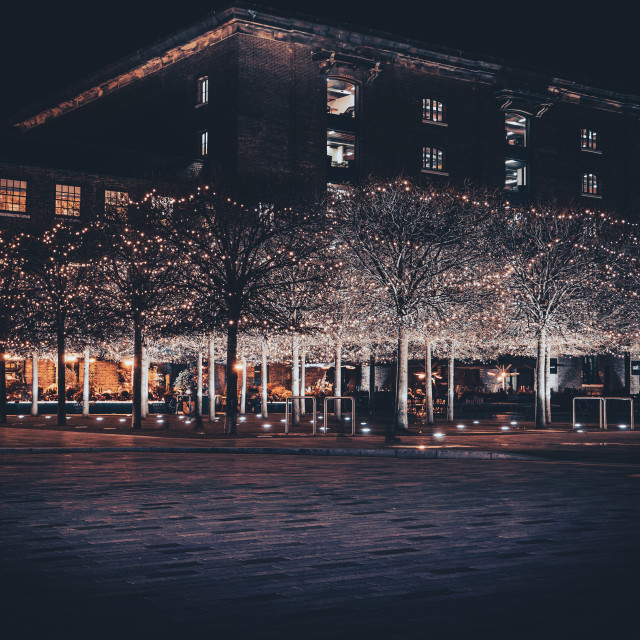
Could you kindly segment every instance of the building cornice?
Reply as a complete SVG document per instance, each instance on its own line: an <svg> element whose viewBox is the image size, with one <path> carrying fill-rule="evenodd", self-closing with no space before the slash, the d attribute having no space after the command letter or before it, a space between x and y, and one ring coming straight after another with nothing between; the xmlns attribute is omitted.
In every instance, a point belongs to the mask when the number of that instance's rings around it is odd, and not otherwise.
<svg viewBox="0 0 640 640"><path fill-rule="evenodd" d="M49 105L29 109L13 119L12 124L25 132L96 100L194 55L239 33L311 46L314 51L322 50L345 57L371 60L374 80L387 63L426 66L440 74L474 82L492 84L509 66L496 60L468 58L460 51L428 46L422 43L403 39L394 39L392 35L315 20L309 17L276 15L247 8L233 6L211 15L207 18L121 60L69 87L64 96L50 100ZM554 78L548 88L550 101L560 100L588 102L592 106L611 110L624 111L640 109L640 98L591 88Z"/></svg>

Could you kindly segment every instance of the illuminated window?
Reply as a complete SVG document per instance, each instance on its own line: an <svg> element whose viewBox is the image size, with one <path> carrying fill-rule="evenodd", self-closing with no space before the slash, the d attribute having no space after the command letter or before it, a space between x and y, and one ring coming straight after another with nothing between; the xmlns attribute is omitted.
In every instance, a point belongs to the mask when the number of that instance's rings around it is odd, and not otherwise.
<svg viewBox="0 0 640 640"><path fill-rule="evenodd" d="M80 217L80 200L81 188L79 187L67 185L56 185L55 215L71 217Z"/></svg>
<svg viewBox="0 0 640 640"><path fill-rule="evenodd" d="M527 163L523 161L515 159L505 159L505 189L509 191L521 192L526 190L528 179L527 173L528 173Z"/></svg>
<svg viewBox="0 0 640 640"><path fill-rule="evenodd" d="M440 149L429 147L423 147L423 152L422 169L430 171L443 172L444 170L444 152Z"/></svg>
<svg viewBox="0 0 640 640"><path fill-rule="evenodd" d="M356 88L355 84L345 80L334 78L327 78L327 113L334 115L346 115L351 117L355 117Z"/></svg>
<svg viewBox="0 0 640 640"><path fill-rule="evenodd" d="M581 129L581 149L589 151L598 151L598 136L597 132L592 130L586 129Z"/></svg>
<svg viewBox="0 0 640 640"><path fill-rule="evenodd" d="M423 121L436 122L444 122L444 107L443 103L426 97L423 101L423 116L422 114Z"/></svg>
<svg viewBox="0 0 640 640"><path fill-rule="evenodd" d="M115 191L109 190L105 190L105 212L109 218L126 218L128 209L129 199L129 194L126 192Z"/></svg>
<svg viewBox="0 0 640 640"><path fill-rule="evenodd" d="M205 131L201 132L201 137L200 152L202 156L207 156L208 154L208 131Z"/></svg>
<svg viewBox="0 0 640 640"><path fill-rule="evenodd" d="M506 141L509 146L520 147L528 147L527 135L528 123L528 118L519 114L511 112L506 112L505 117Z"/></svg>
<svg viewBox="0 0 640 640"><path fill-rule="evenodd" d="M353 168L355 157L355 135L351 133L331 130L327 131L327 154L331 167L338 168Z"/></svg>
<svg viewBox="0 0 640 640"><path fill-rule="evenodd" d="M208 104L208 77L205 76L198 79L198 104Z"/></svg>
<svg viewBox="0 0 640 640"><path fill-rule="evenodd" d="M592 173L583 173L582 178L582 195L591 195L595 196L600 195L600 192L597 175Z"/></svg>
<svg viewBox="0 0 640 640"><path fill-rule="evenodd" d="M26 210L26 182L17 180L7 179L0 179L0 212L24 213Z"/></svg>

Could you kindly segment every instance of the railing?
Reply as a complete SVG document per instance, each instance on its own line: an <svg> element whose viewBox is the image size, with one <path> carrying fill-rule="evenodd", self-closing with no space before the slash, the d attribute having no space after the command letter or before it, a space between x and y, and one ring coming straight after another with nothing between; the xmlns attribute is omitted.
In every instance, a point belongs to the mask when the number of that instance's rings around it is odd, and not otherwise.
<svg viewBox="0 0 640 640"><path fill-rule="evenodd" d="M355 399L350 396L329 396L324 399L324 423L325 431L324 429L325 436L327 433L327 415L328 401L332 400L336 401L340 401L346 400L351 401L351 415L352 431L352 435L355 435L356 424L355 423ZM336 411L334 407L334 413L338 420L342 420L341 413L342 415L342 411Z"/></svg>
<svg viewBox="0 0 640 640"><path fill-rule="evenodd" d="M289 434L289 410L290 402L302 400L311 399L313 406L313 418L312 422L313 428L313 435L316 435L317 418L316 399L314 396L293 396L286 399L285 404L285 434ZM292 407L293 410L293 404Z"/></svg>
<svg viewBox="0 0 640 640"><path fill-rule="evenodd" d="M633 398L627 397L607 397L587 396L573 397L572 428L576 430L576 401L598 401L599 403L598 413L599 421L599 429L604 430L608 430L607 409L607 402L612 401L624 401L630 403L630 429L634 430L634 405Z"/></svg>

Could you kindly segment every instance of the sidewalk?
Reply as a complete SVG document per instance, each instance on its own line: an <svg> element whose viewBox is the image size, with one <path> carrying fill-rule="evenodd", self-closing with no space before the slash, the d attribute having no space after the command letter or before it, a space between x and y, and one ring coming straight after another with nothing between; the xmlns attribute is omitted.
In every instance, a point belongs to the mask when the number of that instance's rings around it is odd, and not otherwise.
<svg viewBox="0 0 640 640"><path fill-rule="evenodd" d="M249 415L239 423L237 436L224 435L223 416L216 423L203 422L204 431L196 432L188 416L152 416L143 422L143 430L135 434L131 430L129 417L118 415L90 416L68 416L67 427L56 427L54 417L9 416L6 427L0 428L0 453L12 453L116 451L161 451L167 453L248 453L390 457L499 459L536 459L584 462L640 464L640 432L621 428L606 431L590 430L571 431L570 425L556 425L543 431L533 429L532 423L519 423L506 417L496 420L438 423L432 427L415 423L406 434L401 434L399 444L385 445L382 424L359 419L355 435L336 436L334 425L313 437L309 416L296 430L285 436L284 417L276 414L268 420Z"/></svg>

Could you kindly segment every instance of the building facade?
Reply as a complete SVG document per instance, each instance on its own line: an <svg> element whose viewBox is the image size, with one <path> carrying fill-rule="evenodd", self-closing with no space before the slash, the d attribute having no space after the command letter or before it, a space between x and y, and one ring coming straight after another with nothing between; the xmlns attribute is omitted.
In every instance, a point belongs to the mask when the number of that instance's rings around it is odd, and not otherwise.
<svg viewBox="0 0 640 640"><path fill-rule="evenodd" d="M460 185L469 183L503 192L509 199L556 202L586 208L601 208L634 220L640 210L640 97L616 93L555 77L553 73L519 67L503 60L479 59L460 53L340 24L321 23L310 17L262 12L240 6L222 10L108 67L15 116L0 148L0 224L38 225L57 216L91 219L134 199L159 182L185 185L217 182L315 189L378 177L404 176Z"/></svg>
<svg viewBox="0 0 640 640"><path fill-rule="evenodd" d="M217 177L246 184L306 185L316 188L378 176L422 176L459 185L469 182L504 191L508 197L571 203L583 208L603 208L632 218L640 205L640 195L634 185L640 169L640 97L618 94L557 78L553 74L517 67L504 61L473 59L462 54L359 29L317 22L312 18L268 14L240 7L226 9L99 72L54 97L17 115L11 123L21 140L40 139L109 149L179 158L175 175L209 182Z"/></svg>

